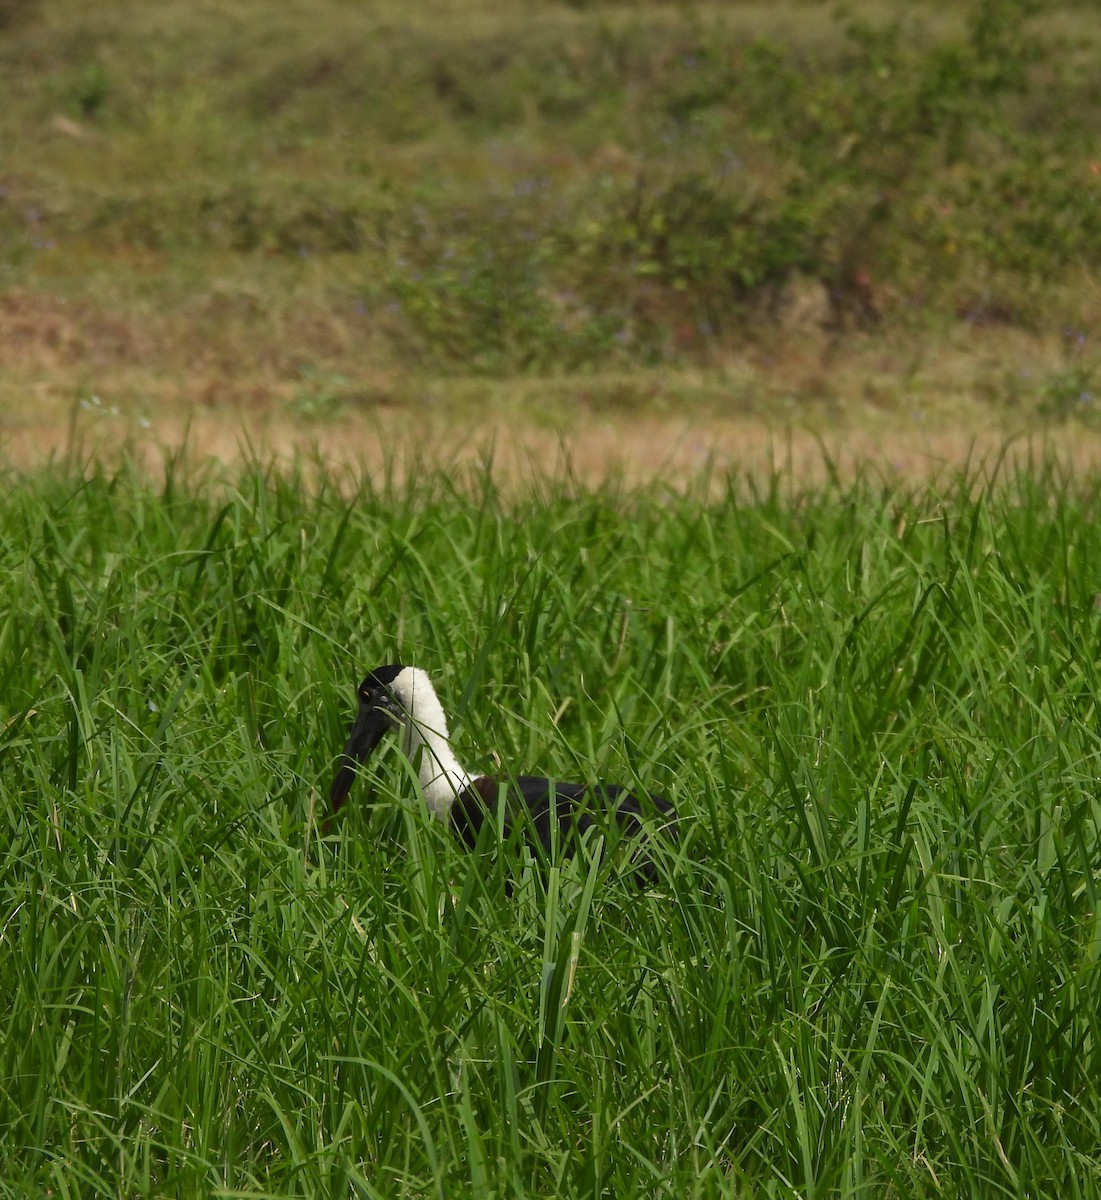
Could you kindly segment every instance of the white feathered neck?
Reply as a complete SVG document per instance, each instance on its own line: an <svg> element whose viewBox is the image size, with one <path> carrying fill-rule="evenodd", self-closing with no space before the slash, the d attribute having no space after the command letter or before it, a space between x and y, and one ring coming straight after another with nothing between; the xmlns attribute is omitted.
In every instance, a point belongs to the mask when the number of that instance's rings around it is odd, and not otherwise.
<svg viewBox="0 0 1101 1200"><path fill-rule="evenodd" d="M427 673L417 667L405 667L390 684L390 691L400 702L406 713L402 742L403 750L411 762L417 765L420 783L427 807L435 816L446 817L459 793L471 785L473 779L460 764L451 749L446 716Z"/></svg>

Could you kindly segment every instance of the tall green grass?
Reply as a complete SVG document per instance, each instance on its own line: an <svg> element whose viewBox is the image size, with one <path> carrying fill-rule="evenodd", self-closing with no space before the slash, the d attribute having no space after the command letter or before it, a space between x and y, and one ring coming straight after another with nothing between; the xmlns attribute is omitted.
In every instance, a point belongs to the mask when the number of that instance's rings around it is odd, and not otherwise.
<svg viewBox="0 0 1101 1200"><path fill-rule="evenodd" d="M0 1195L349 1196L1094 1196L1101 1193L1101 888L1097 484L1040 468L984 486L971 476L917 492L871 477L800 492L790 480L712 482L694 494L552 486L506 501L486 479L430 475L343 490L255 468L217 486L172 467L157 487L127 469L7 478L0 503ZM316 820L363 670L388 660L416 661L436 676L462 759L575 777L611 777L665 791L682 812L682 841L663 852L661 885L639 895L615 861L563 863L504 898L500 865L467 856L417 807L415 784L392 753L357 788L337 838L319 839Z"/></svg>

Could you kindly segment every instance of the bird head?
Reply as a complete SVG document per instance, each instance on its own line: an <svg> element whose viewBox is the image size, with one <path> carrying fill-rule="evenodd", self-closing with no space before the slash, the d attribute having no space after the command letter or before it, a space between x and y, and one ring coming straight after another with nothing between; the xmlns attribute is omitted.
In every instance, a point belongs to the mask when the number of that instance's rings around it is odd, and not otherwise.
<svg viewBox="0 0 1101 1200"><path fill-rule="evenodd" d="M365 763L382 738L390 729L404 725L408 719L408 710L395 686L395 680L409 669L401 665L389 665L372 670L358 687L358 710L330 790L331 813L335 813L345 801L356 775L355 765Z"/></svg>

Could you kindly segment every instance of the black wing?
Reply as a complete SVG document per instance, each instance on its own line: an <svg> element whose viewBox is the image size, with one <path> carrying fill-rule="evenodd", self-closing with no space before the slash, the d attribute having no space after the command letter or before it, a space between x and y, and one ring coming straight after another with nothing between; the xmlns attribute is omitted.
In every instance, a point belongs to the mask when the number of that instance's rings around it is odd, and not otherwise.
<svg viewBox="0 0 1101 1200"><path fill-rule="evenodd" d="M506 839L518 825L532 849L550 855L557 840L564 854L571 855L587 830L602 826L607 813L612 813L625 836L641 840L632 857L640 885L655 879L658 872L651 856L647 853L644 820L649 817L674 841L677 836L677 817L673 805L663 797L650 793L637 794L620 785L583 785L551 781L544 777L518 776L509 786L504 831ZM497 816L498 781L491 777L480 777L459 796L450 816L454 830L468 848L473 850L487 815Z"/></svg>

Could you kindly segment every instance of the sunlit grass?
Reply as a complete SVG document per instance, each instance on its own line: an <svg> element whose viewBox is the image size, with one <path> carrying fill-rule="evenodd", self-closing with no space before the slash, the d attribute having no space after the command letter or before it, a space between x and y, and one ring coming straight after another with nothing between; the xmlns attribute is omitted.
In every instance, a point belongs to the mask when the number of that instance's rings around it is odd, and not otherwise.
<svg viewBox="0 0 1101 1200"><path fill-rule="evenodd" d="M0 738L0 1195L485 1195L1097 1195L1099 1182L1098 651L1096 486L1041 470L985 488L969 478L920 495L867 480L800 493L785 479L755 493L735 479L726 495L558 488L506 503L488 482L439 476L344 494L255 468L220 486L175 472L156 489L126 470L7 479L0 507L2 727ZM612 862L567 864L504 895L500 864L468 858L418 809L414 784L392 754L355 790L337 840L320 840L316 820L363 669L390 660L416 661L435 675L465 762L641 783L669 794L682 812L682 842L664 853L661 886L638 895Z"/></svg>

